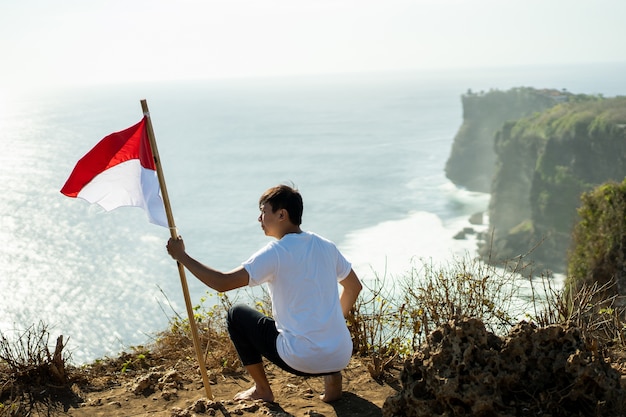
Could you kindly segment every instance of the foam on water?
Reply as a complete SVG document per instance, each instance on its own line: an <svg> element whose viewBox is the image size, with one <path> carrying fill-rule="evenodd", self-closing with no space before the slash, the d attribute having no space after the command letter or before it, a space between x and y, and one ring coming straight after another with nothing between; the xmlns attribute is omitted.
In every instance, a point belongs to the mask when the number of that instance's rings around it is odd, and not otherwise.
<svg viewBox="0 0 626 417"><path fill-rule="evenodd" d="M411 270L416 261L426 261L433 264L444 264L454 257L461 257L475 253L477 242L477 234L485 230L487 226L470 224L469 216L474 213L485 211L488 200L488 194L466 192L446 184L441 186L442 192L449 201L461 206L463 214L457 217L444 220L434 213L422 211L410 213L405 219L384 221L374 226L350 232L340 246L342 250L353 263L354 268L360 276L366 279L374 274L385 274L391 277L397 277ZM464 239L455 239L456 235L465 229L471 229L474 233L468 233Z"/></svg>

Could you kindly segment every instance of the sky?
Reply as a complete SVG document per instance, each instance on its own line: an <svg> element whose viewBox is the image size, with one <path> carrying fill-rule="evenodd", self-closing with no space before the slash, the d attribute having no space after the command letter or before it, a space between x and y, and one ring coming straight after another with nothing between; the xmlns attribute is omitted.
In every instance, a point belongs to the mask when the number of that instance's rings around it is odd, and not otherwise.
<svg viewBox="0 0 626 417"><path fill-rule="evenodd" d="M0 0L0 92L54 86L150 81L388 71L484 68L626 61L626 23L626 0L242 0Z"/></svg>

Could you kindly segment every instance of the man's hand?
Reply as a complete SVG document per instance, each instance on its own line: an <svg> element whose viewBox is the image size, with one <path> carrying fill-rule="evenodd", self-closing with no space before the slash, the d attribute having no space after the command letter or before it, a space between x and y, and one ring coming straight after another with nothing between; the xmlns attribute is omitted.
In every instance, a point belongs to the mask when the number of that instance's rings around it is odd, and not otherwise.
<svg viewBox="0 0 626 417"><path fill-rule="evenodd" d="M176 237L178 238L170 238L166 246L167 251L172 258L178 261L184 256L185 252L185 247L184 242L181 236Z"/></svg>

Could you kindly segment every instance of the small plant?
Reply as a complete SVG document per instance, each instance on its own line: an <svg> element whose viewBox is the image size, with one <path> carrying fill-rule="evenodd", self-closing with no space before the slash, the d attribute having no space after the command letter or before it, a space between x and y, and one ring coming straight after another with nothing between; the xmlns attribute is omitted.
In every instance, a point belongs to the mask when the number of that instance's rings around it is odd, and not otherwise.
<svg viewBox="0 0 626 417"><path fill-rule="evenodd" d="M69 386L72 380L65 362L70 358L64 354L63 336L57 337L55 350L51 352L48 345L50 335L47 326L41 322L37 325L33 325L17 335L13 340L3 333L0 334L0 415L28 415L42 405L45 409L54 408L59 389L69 391Z"/></svg>
<svg viewBox="0 0 626 417"><path fill-rule="evenodd" d="M571 282L559 291L551 291L552 296L547 298L547 303L537 315L537 321L540 326L547 326L553 324L571 323L577 326L586 334L603 346L614 346L622 349L626 348L626 325L623 320L626 315L626 307L618 305L619 297L613 287L616 286L615 280L604 284L594 283L590 285L584 284L577 290L573 290Z"/></svg>
<svg viewBox="0 0 626 417"><path fill-rule="evenodd" d="M146 352L142 345L138 347L133 347L134 352L143 352L145 353L126 354L122 354L121 357L123 361L120 371L121 373L125 373L130 370L136 370L149 368L149 361L148 363L149 356L148 352Z"/></svg>
<svg viewBox="0 0 626 417"><path fill-rule="evenodd" d="M226 326L226 315L233 302L226 293L216 293L207 291L205 296L201 297L199 304L193 306L194 316L197 326L201 345L205 347L205 366L210 369L220 369L224 372L230 372L238 368L238 356L230 340ZM170 319L169 329L160 333L155 341L154 351L163 357L186 357L191 367L197 362L192 340L191 329L188 318L184 318L176 313L174 317Z"/></svg>
<svg viewBox="0 0 626 417"><path fill-rule="evenodd" d="M65 365L67 358L63 353L63 336L58 337L55 350L52 354L48 347L49 333L46 325L41 322L36 326L31 326L18 336L16 340L12 341L4 334L0 332L0 360L8 369L10 373L30 382L45 380L50 380L58 384L63 384L67 382Z"/></svg>

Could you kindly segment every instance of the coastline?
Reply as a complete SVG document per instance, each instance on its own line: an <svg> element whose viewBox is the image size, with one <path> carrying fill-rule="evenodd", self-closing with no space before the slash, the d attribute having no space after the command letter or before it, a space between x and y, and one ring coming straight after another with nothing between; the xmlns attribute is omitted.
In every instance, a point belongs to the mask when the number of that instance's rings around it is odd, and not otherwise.
<svg viewBox="0 0 626 417"><path fill-rule="evenodd" d="M474 257L478 255L478 239L488 228L488 218L486 212L490 194L471 192L461 189L448 182L439 187L448 206L453 206L454 210L447 209L446 213L457 213L452 217L445 218L433 211L415 211L398 220L387 220L373 226L348 233L339 246L343 253L352 263L360 277L366 279L374 273L380 274L384 273L389 276L399 276L410 271L416 262L427 262L434 265L447 264L459 257ZM482 220L477 222L478 214Z"/></svg>

